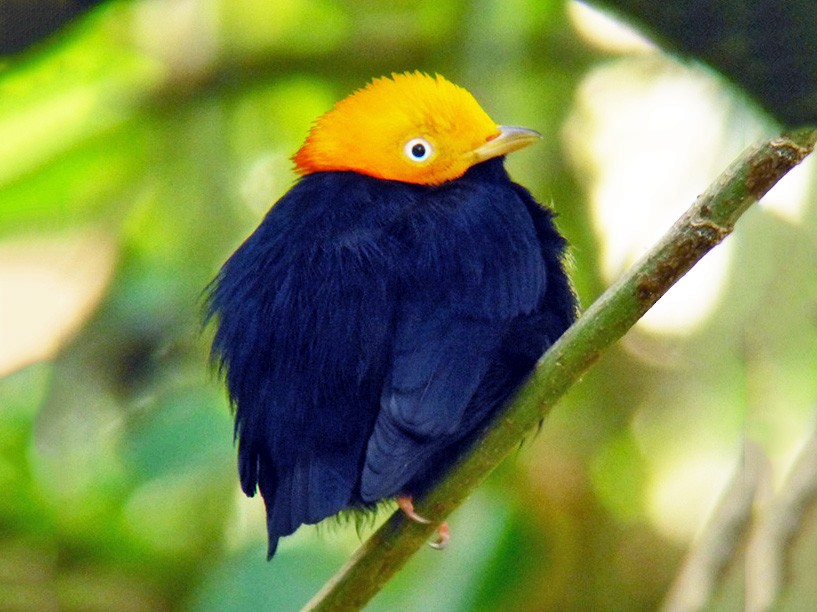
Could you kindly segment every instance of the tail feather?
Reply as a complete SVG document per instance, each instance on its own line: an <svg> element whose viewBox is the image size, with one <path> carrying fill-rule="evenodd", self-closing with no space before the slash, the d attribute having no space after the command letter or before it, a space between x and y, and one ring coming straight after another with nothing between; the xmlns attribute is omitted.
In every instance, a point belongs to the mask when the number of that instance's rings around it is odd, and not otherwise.
<svg viewBox="0 0 817 612"><path fill-rule="evenodd" d="M267 559L271 559L276 550L279 538L290 535L303 524L314 524L337 513L350 505L356 476L353 470L346 473L341 473L334 469L332 461L322 460L313 457L303 459L294 465L278 470L267 461L259 458L257 464L258 488L265 502L267 518L268 546ZM252 468L247 468L248 472L242 474L242 481L244 476L252 472Z"/></svg>

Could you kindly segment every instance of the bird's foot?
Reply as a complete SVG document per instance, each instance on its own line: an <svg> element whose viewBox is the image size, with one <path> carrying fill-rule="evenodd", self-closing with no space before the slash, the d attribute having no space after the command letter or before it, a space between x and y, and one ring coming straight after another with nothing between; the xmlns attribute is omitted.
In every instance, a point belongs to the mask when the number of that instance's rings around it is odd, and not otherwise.
<svg viewBox="0 0 817 612"><path fill-rule="evenodd" d="M397 504L401 511L412 521L422 524L431 524L430 520L420 515L415 510L411 496L404 495L397 498ZM451 538L450 529L447 522L442 522L437 529L437 541L428 543L432 548L439 549L443 549L447 547Z"/></svg>
<svg viewBox="0 0 817 612"><path fill-rule="evenodd" d="M442 522L437 529L437 540L434 542L429 542L429 546L435 549L440 550L447 548L451 538L450 529L447 522Z"/></svg>
<svg viewBox="0 0 817 612"><path fill-rule="evenodd" d="M420 515L415 511L412 499L411 497L406 495L397 497L397 505L407 517L415 522L423 524L430 524L431 521Z"/></svg>

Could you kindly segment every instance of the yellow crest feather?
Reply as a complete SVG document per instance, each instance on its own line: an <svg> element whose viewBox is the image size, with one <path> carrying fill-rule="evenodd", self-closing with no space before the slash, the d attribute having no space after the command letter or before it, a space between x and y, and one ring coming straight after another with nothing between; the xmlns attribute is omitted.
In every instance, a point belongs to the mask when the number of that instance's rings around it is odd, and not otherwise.
<svg viewBox="0 0 817 612"><path fill-rule="evenodd" d="M469 92L438 75L432 76L418 71L373 79L370 83L339 102L315 122L304 144L293 158L298 172L304 174L322 171L352 171L384 179L423 184L437 184L460 177L475 161L471 152L498 135L498 126L487 115ZM421 160L413 156L410 144L422 144L428 155Z"/></svg>

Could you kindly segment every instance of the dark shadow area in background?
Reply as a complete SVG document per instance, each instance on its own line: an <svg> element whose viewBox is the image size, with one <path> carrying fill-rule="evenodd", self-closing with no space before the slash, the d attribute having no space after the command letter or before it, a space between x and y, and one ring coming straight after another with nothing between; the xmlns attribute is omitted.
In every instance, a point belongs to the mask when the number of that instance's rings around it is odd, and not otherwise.
<svg viewBox="0 0 817 612"><path fill-rule="evenodd" d="M0 0L0 54L5 55L17 53L26 49L56 32L72 20L105 0Z"/></svg>

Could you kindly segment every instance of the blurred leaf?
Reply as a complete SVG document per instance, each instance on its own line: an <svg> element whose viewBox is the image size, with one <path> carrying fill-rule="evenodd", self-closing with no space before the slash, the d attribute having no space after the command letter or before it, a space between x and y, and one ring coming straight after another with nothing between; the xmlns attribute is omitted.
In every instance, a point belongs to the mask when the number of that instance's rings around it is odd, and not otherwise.
<svg viewBox="0 0 817 612"><path fill-rule="evenodd" d="M299 610L315 591L332 573L337 565L343 561L343 556L319 546L289 550L282 549L272 562L265 564L266 544L260 544L226 557L210 571L203 575L203 579L192 595L188 608L196 612L232 612L257 611L273 609L282 612Z"/></svg>
<svg viewBox="0 0 817 612"><path fill-rule="evenodd" d="M289 0L277 3L273 8L263 0L234 0L223 24L227 51L236 55L257 54L292 54L297 56L317 53L324 54L338 47L350 32L350 22L338 3L330 0Z"/></svg>
<svg viewBox="0 0 817 612"><path fill-rule="evenodd" d="M32 479L30 460L32 448L33 426L35 415L46 393L52 374L52 368L47 364L40 364L23 369L0 380L0 529L12 527L21 532L50 532L51 522L38 490Z"/></svg>
<svg viewBox="0 0 817 612"><path fill-rule="evenodd" d="M143 548L157 563L166 560L179 568L201 558L203 553L213 553L220 548L220 539L216 535L227 517L230 498L224 494L229 490L227 485L232 482L232 470L226 473L222 465L215 464L211 469L189 470L166 474L138 486L132 493L124 506L122 514L123 530L138 548Z"/></svg>
<svg viewBox="0 0 817 612"><path fill-rule="evenodd" d="M216 389L180 387L151 403L150 408L135 414L126 430L124 442L124 457L128 468L139 481L148 481L173 475L180 476L195 474L200 480L204 474L219 474L232 476L233 449L230 443L232 429L231 418L222 395L214 396Z"/></svg>
<svg viewBox="0 0 817 612"><path fill-rule="evenodd" d="M642 493L645 487L646 469L643 464L640 451L636 443L629 435L625 434L610 438L597 453L591 467L594 483L600 501L623 522L635 519L644 511L641 505Z"/></svg>
<svg viewBox="0 0 817 612"><path fill-rule="evenodd" d="M160 65L122 43L122 31L114 27L110 17L124 17L120 7L113 5L109 11L100 11L48 53L31 56L0 74L0 201L0 233L31 226L31 222L64 224L104 213L123 181L139 167L144 137L143 126L128 123L135 106L146 92L159 84L162 74Z"/></svg>

